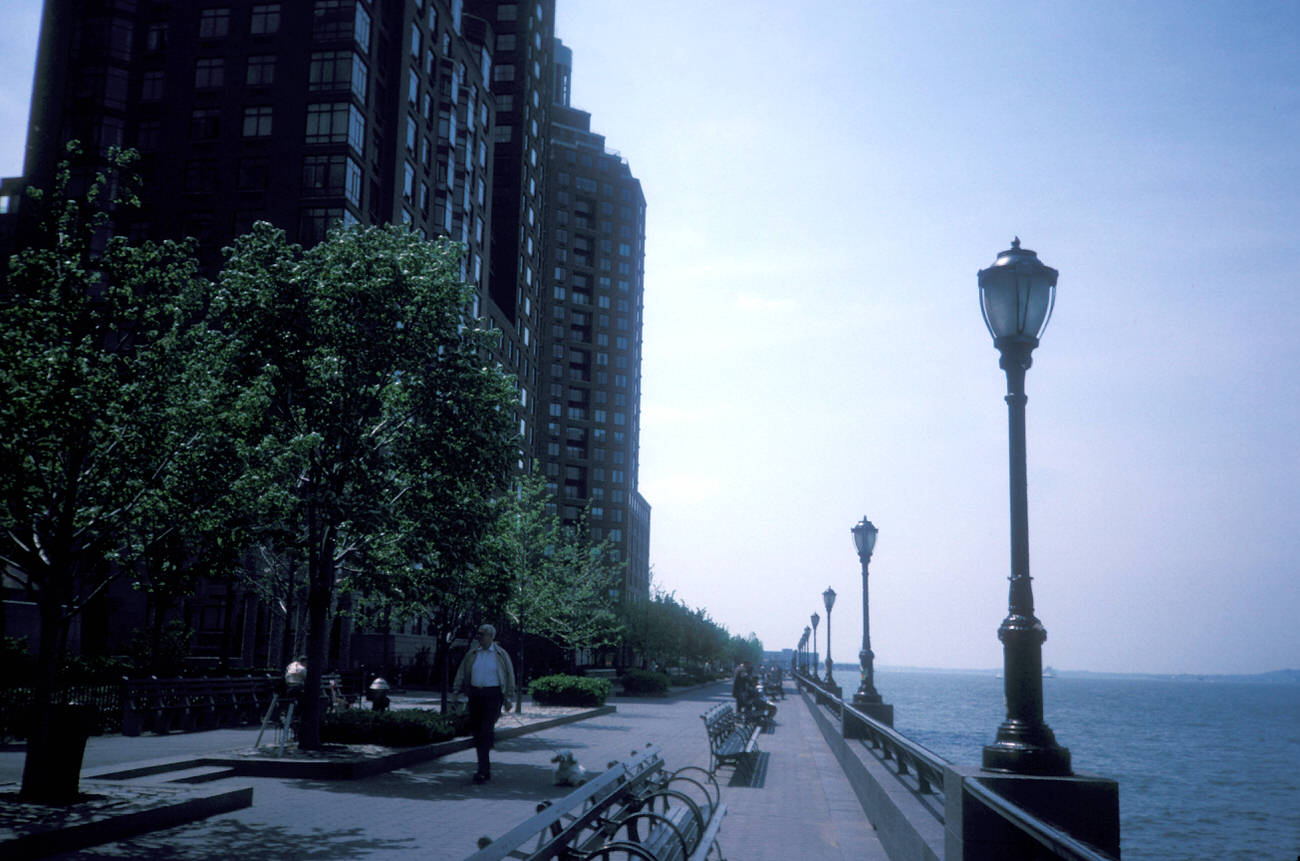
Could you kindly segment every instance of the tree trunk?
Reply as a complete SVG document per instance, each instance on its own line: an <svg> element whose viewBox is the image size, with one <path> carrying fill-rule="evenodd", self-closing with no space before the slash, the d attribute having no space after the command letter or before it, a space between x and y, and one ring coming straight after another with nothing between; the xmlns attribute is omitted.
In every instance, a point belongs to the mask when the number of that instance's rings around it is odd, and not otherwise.
<svg viewBox="0 0 1300 861"><path fill-rule="evenodd" d="M79 775L85 736L80 739L78 748L74 739L60 738L54 730L56 710L53 703L60 653L59 645L63 628L61 590L51 589L51 581L59 577L51 571L37 601L41 623L27 748L20 795L21 801L48 804L66 804L75 800L79 791ZM75 753L75 764L70 760Z"/></svg>
<svg viewBox="0 0 1300 861"><path fill-rule="evenodd" d="M307 642L307 672L301 704L301 721L298 736L299 748L306 750L320 749L322 745L320 734L321 702L321 682L327 655L329 628L329 612L333 596L335 532L331 525L313 523L310 531L313 539L309 559L308 627Z"/></svg>

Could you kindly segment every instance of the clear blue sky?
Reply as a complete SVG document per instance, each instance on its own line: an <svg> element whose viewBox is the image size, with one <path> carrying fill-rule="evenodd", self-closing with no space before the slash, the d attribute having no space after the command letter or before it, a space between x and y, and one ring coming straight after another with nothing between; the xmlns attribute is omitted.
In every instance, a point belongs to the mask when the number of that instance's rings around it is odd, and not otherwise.
<svg viewBox="0 0 1300 861"><path fill-rule="evenodd" d="M757 632L768 648L792 647L828 585L836 589L833 656L852 662L861 642L861 579L848 528L865 514L881 529L871 569L871 640L879 665L999 667L1008 557L1005 382L979 312L975 277L1015 235L1061 273L1057 307L1028 377L1030 540L1037 613L1049 632L1043 659L1062 670L1247 673L1300 665L1300 345L1300 6L1289 2L864 3L558 0L558 34L574 51L573 100L641 178L648 203L641 488L653 507L651 557L656 582L739 633ZM39 2L8 0L0 6L0 175L19 172Z"/></svg>

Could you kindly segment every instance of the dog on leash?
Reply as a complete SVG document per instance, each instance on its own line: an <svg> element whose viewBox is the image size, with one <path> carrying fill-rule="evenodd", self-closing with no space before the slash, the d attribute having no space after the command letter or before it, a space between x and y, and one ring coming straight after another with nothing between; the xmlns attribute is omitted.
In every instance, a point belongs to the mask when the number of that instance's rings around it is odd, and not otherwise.
<svg viewBox="0 0 1300 861"><path fill-rule="evenodd" d="M570 750L562 750L550 760L556 764L554 784L558 786L579 786L586 782L586 770L579 764Z"/></svg>

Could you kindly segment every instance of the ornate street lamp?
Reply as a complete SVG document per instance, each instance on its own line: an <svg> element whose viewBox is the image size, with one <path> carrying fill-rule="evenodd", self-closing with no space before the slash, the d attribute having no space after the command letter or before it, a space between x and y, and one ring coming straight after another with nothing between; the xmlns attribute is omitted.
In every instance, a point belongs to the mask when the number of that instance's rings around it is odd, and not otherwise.
<svg viewBox="0 0 1300 861"><path fill-rule="evenodd" d="M835 603L836 594L833 588L829 587L823 593L824 606L826 610L827 632L827 653L825 661L826 669L826 681L829 687L834 687L833 676L833 664L831 652L831 612Z"/></svg>
<svg viewBox="0 0 1300 861"><path fill-rule="evenodd" d="M852 527L853 540L860 559L862 574L862 588L863 636L862 647L859 655L861 668L861 684L854 696L854 705L858 706L881 703L882 699L874 686L873 654L870 643L869 622L868 566L878 534L878 529L864 516L861 522Z"/></svg>
<svg viewBox="0 0 1300 861"><path fill-rule="evenodd" d="M817 628L821 617L814 611L810 618L813 634L812 665L813 669L812 674L814 679L819 679L817 661Z"/></svg>
<svg viewBox="0 0 1300 861"><path fill-rule="evenodd" d="M1047 636L1044 627L1034 615L1028 549L1027 485L1024 383L1032 352L1037 346L1053 309L1058 272L1042 263L1033 251L1021 248L1017 237L1009 250L1001 252L992 266L977 273L984 320L1001 356L1000 367L1006 372L1009 428L1011 567L1008 615L997 632L1004 647L1004 681L1007 718L999 727L995 743L983 747L983 767L988 770L1033 775L1071 775L1069 749L1059 746L1043 718L1041 647Z"/></svg>
<svg viewBox="0 0 1300 861"><path fill-rule="evenodd" d="M806 674L808 669L808 649L811 632L810 626L805 626L800 644L802 652L801 670Z"/></svg>

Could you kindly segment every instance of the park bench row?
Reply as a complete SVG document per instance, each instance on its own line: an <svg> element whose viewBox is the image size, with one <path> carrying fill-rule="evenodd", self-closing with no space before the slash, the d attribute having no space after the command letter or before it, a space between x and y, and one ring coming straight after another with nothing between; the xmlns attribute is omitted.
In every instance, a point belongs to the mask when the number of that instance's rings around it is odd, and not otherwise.
<svg viewBox="0 0 1300 861"><path fill-rule="evenodd" d="M766 714L756 713L746 716L738 715L730 703L721 703L711 708L701 716L708 736L710 752L710 773L715 773L720 766L729 765L741 770L752 769L758 754L758 739L767 719Z"/></svg>
<svg viewBox="0 0 1300 861"><path fill-rule="evenodd" d="M537 814L494 841L480 840L480 850L466 861L499 861L506 858L521 858L530 861L588 861L592 859L641 859L645 861L703 861L722 858L717 836L726 810L720 798L720 789L712 774L693 765L668 773L658 747L650 746L623 762L612 762L606 771L559 800L540 803Z"/></svg>
<svg viewBox="0 0 1300 861"><path fill-rule="evenodd" d="M269 676L238 678L221 678L123 679L122 734L128 736L139 736L144 730L163 735L174 730L191 731L248 725L260 723L272 700L276 680Z"/></svg>

